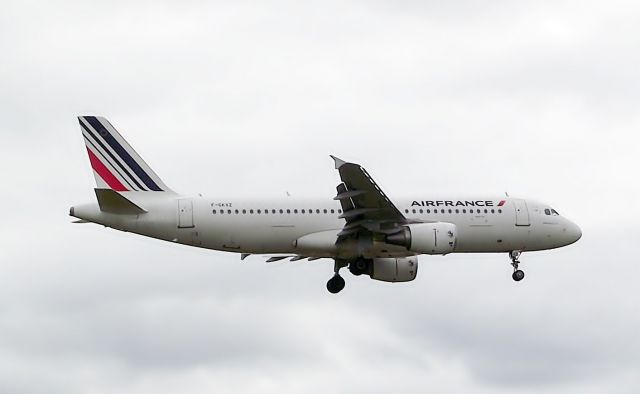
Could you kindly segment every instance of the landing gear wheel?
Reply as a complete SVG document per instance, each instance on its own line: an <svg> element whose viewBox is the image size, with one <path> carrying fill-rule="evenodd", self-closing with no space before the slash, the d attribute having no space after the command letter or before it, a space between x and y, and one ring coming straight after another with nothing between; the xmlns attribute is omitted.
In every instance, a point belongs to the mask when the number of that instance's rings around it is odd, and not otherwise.
<svg viewBox="0 0 640 394"><path fill-rule="evenodd" d="M354 261L349 264L349 270L353 275L358 276L367 273L369 269L369 265L367 260L361 258Z"/></svg>
<svg viewBox="0 0 640 394"><path fill-rule="evenodd" d="M519 251L515 250L517 251L511 251L509 254L510 258L512 261L511 265L513 266L514 271L512 275L512 279L517 282L521 281L524 277L525 275L523 271L518 268L520 263L519 258L523 251Z"/></svg>
<svg viewBox="0 0 640 394"><path fill-rule="evenodd" d="M523 271L518 269L514 271L512 275L513 280L518 282L522 280L523 279L525 275Z"/></svg>
<svg viewBox="0 0 640 394"><path fill-rule="evenodd" d="M327 282L327 289L330 293L335 294L341 291L345 286L345 281L340 275L336 274Z"/></svg>

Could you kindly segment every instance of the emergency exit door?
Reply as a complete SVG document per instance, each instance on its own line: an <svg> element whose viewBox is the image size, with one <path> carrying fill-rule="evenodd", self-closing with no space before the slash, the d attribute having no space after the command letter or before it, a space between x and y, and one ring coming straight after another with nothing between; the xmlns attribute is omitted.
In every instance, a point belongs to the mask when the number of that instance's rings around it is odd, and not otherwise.
<svg viewBox="0 0 640 394"><path fill-rule="evenodd" d="M193 203L191 199L179 199L178 202L178 228L194 228L193 211Z"/></svg>

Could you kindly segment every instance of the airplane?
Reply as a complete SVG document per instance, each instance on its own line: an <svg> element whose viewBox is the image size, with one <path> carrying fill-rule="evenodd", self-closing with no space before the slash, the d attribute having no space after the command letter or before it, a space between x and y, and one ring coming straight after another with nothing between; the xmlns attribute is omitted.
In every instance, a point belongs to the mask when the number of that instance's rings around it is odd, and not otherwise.
<svg viewBox="0 0 640 394"><path fill-rule="evenodd" d="M525 273L519 268L521 253L563 247L577 242L582 236L581 229L549 205L535 200L521 198L486 196L429 199L423 196L391 201L363 166L332 157L340 178L335 197L301 200L289 197L278 200L191 196L172 191L104 117L79 115L78 119L97 186L94 191L98 202L70 207L70 216L77 218L76 223L94 223L118 230L185 245L241 254L242 260L251 255L265 255L269 262L287 259L291 261L329 259L334 260L334 273L325 286L330 293L339 293L346 285L339 271L346 267L355 276L368 275L371 279L388 282L405 282L414 280L417 275L419 255L445 255L453 253L507 253L511 261L513 281L522 281Z"/></svg>

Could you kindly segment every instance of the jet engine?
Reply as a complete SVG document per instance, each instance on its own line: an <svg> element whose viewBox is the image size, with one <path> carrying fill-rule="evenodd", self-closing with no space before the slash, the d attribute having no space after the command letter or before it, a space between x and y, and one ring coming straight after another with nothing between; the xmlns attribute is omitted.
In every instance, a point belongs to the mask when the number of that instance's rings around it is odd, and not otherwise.
<svg viewBox="0 0 640 394"><path fill-rule="evenodd" d="M449 223L439 222L437 223L420 223L403 226L401 231L387 236L386 241L389 244L397 245L406 247L410 251L421 254L447 254L454 251L457 238L457 234L456 225Z"/></svg>
<svg viewBox="0 0 640 394"><path fill-rule="evenodd" d="M374 258L372 261L370 277L375 280L390 282L406 282L414 280L416 278L418 266L418 258L413 256L412 257L398 258Z"/></svg>

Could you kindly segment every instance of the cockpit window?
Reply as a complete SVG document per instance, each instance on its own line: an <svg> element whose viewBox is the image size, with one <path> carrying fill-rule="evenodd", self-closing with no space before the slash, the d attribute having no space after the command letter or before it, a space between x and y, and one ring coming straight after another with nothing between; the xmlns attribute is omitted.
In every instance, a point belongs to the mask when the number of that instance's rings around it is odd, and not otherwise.
<svg viewBox="0 0 640 394"><path fill-rule="evenodd" d="M545 209L544 211L545 215L551 215L551 210L549 209Z"/></svg>
<svg viewBox="0 0 640 394"><path fill-rule="evenodd" d="M556 210L552 209L551 208L551 212L553 216L559 216L559 214Z"/></svg>

